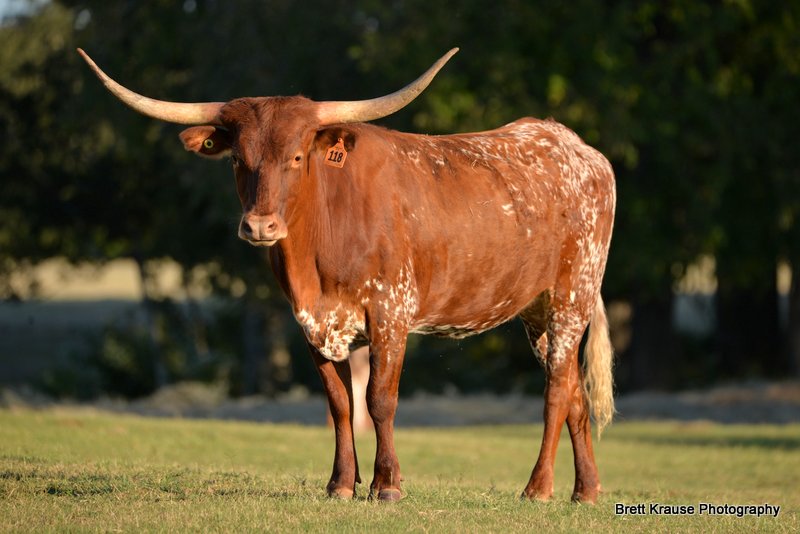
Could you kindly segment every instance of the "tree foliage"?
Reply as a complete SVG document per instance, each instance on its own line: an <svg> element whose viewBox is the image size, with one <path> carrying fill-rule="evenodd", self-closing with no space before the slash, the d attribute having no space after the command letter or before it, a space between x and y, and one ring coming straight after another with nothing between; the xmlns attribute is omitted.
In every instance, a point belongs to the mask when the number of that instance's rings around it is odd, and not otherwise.
<svg viewBox="0 0 800 534"><path fill-rule="evenodd" d="M709 349L720 366L739 357L776 362L744 366L759 372L784 372L789 363L776 313L775 276L777 261L788 261L800 279L800 152L793 150L800 122L800 5L765 1L576 2L466 1L457 6L420 0L221 2L217 0L133 2L88 0L32 4L31 10L0 25L0 131L8 132L0 149L0 279L5 296L20 290L7 285L7 274L56 254L77 262L132 257L144 264L166 256L180 263L189 279L204 265L218 294L244 299L264 317L284 309L259 252L240 243L235 234L238 207L226 164L196 161L182 151L176 138L179 128L136 115L109 96L73 52L81 45L116 79L145 95L181 101L218 101L246 95L302 94L320 100L369 98L404 86L452 45L462 50L418 101L380 123L411 131L441 133L492 128L526 115L552 117L568 125L610 158L618 175L618 213L604 292L613 299L630 301L645 337L626 361L645 358L665 363L644 373L661 372L673 385L686 376L668 362L679 346L668 327L672 290L689 265L703 255L716 256L720 286L718 342ZM468 371L479 359L515 369L529 363L520 331L506 343L495 333L458 346L472 355L459 365ZM746 330L742 314L755 305L773 339L763 344L772 354L734 355L736 345L752 350L767 334L756 329ZM434 365L442 346L425 340L411 353ZM789 330L800 331L799 311ZM797 282L790 300L800 300ZM522 383L538 383L532 373Z"/></svg>

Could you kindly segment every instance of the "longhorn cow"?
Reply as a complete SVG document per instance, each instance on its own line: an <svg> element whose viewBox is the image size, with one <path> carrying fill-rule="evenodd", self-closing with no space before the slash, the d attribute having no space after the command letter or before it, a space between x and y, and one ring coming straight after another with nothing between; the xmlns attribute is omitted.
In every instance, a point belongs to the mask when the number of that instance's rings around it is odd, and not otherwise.
<svg viewBox="0 0 800 534"><path fill-rule="evenodd" d="M80 53L111 93L138 112L163 121L193 125L179 135L186 149L204 157L230 157L243 212L237 235L253 245L269 247L269 261L302 329L326 391L335 429L335 456L327 493L333 497L351 498L360 479L352 428L353 399L348 354L354 343L369 343L371 364L366 403L376 431L377 447L370 497L390 501L401 499L400 468L393 441L394 421L407 336L414 333L463 337L488 330L520 316L535 355L547 372L542 447L522 497L545 500L552 496L554 462L558 440L565 420L572 440L575 470L573 501L596 502L600 485L592 447L590 412L600 431L613 417L612 352L600 289L611 237L615 202L614 175L608 160L556 121L524 118L490 131L438 136L403 133L365 123L400 111L424 89L457 49L452 49L411 85L389 95L365 101L316 102L300 96L241 98L224 103L178 103L155 100L130 91L109 78L81 49ZM579 362L579 346L588 327L583 367Z"/></svg>

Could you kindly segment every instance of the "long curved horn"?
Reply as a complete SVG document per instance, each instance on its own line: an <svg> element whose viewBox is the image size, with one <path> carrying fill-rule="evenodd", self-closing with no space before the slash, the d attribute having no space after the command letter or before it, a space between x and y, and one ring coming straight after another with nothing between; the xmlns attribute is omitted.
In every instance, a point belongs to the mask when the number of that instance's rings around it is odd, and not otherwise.
<svg viewBox="0 0 800 534"><path fill-rule="evenodd" d="M445 64L459 49L453 48L443 56L421 76L415 81L398 91L382 97L362 101L321 102L317 104L319 121L322 126L340 123L365 122L384 117L396 112L414 100L429 84L437 73Z"/></svg>
<svg viewBox="0 0 800 534"><path fill-rule="evenodd" d="M220 102L198 103L177 103L152 99L129 90L108 77L82 49L78 48L78 52L92 69L108 90L124 103L136 111L156 119L181 124L212 124L218 121L219 111L224 104Z"/></svg>

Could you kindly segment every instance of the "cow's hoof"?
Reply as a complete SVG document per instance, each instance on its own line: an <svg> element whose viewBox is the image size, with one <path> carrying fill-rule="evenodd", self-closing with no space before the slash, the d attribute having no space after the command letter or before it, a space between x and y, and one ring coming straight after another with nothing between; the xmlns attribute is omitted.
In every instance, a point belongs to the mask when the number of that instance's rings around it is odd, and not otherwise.
<svg viewBox="0 0 800 534"><path fill-rule="evenodd" d="M378 501L383 502L396 502L401 500L402 496L400 489L393 489L383 489L378 492L377 497Z"/></svg>
<svg viewBox="0 0 800 534"><path fill-rule="evenodd" d="M353 499L355 494L353 490L349 488L333 488L328 490L328 497L335 499L343 499L341 500L349 499Z"/></svg>
<svg viewBox="0 0 800 534"><path fill-rule="evenodd" d="M575 503L596 504L600 492L602 491L599 483L588 484L584 485L585 484L576 483L571 499Z"/></svg>
<svg viewBox="0 0 800 534"><path fill-rule="evenodd" d="M592 494L591 492L574 492L571 498L571 501L577 503L593 505L596 504L597 498L597 493Z"/></svg>
<svg viewBox="0 0 800 534"><path fill-rule="evenodd" d="M520 497L523 500L546 502L550 500L552 496L552 490L548 492L548 491L539 490L528 488L526 488L523 492Z"/></svg>

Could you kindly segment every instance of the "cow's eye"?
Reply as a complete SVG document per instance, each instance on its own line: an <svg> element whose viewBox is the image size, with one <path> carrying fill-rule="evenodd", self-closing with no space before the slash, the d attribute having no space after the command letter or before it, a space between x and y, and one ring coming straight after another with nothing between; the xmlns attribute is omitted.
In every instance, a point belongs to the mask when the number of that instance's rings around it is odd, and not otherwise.
<svg viewBox="0 0 800 534"><path fill-rule="evenodd" d="M295 156L294 159L295 162L300 162L302 160L302 156L299 154Z"/></svg>

